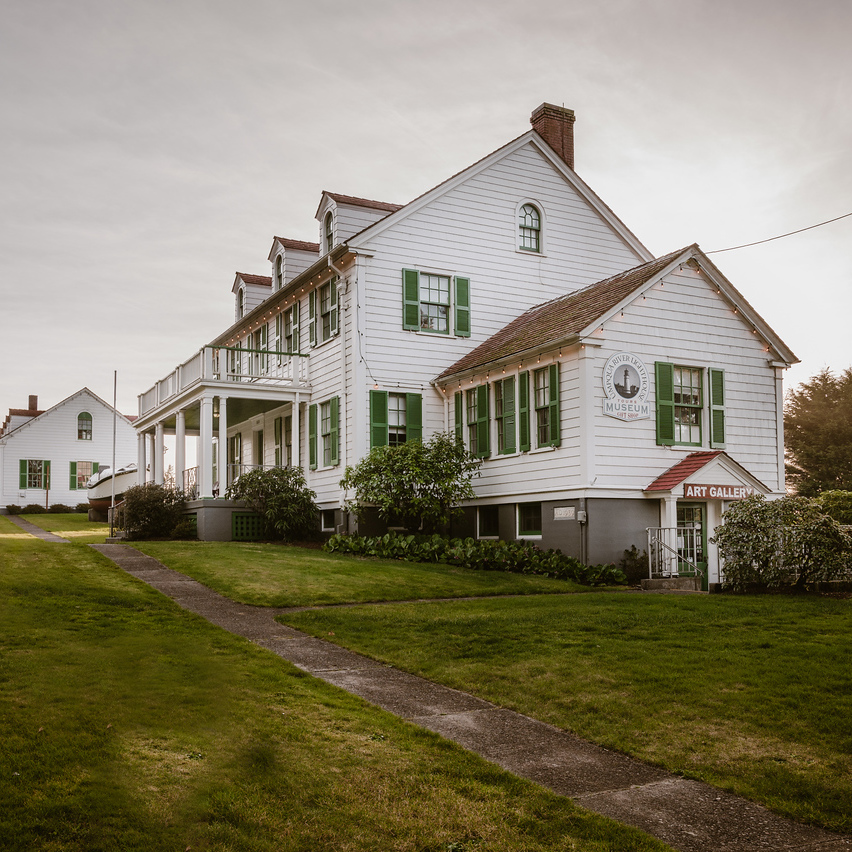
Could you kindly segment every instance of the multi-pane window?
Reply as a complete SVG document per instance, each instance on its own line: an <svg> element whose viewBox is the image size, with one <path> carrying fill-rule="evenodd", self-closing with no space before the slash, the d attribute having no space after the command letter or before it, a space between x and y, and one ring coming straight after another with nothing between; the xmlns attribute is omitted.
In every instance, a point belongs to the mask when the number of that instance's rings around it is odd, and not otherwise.
<svg viewBox="0 0 852 852"><path fill-rule="evenodd" d="M466 417L468 436L468 447L471 453L478 454L479 449L478 445L477 398L477 388L466 390Z"/></svg>
<svg viewBox="0 0 852 852"><path fill-rule="evenodd" d="M292 447L293 439L293 417L289 415L284 418L284 453L283 464L288 467L293 465Z"/></svg>
<svg viewBox="0 0 852 852"><path fill-rule="evenodd" d="M407 398L405 394L388 393L388 408L387 412L388 420L388 446L395 446L406 442L407 408Z"/></svg>
<svg viewBox="0 0 852 852"><path fill-rule="evenodd" d="M20 478L19 485L21 489L46 489L50 487L50 461L38 460L22 460L20 462Z"/></svg>
<svg viewBox="0 0 852 852"><path fill-rule="evenodd" d="M309 294L309 338L312 346L329 340L338 330L338 314L337 281L336 277ZM298 316L294 314L294 321Z"/></svg>
<svg viewBox="0 0 852 852"><path fill-rule="evenodd" d="M90 461L77 461L70 464L70 484L72 489L77 490L85 490L89 480L93 474L97 472L98 465Z"/></svg>
<svg viewBox="0 0 852 852"><path fill-rule="evenodd" d="M322 443L322 465L329 466L332 462L332 422L331 401L320 404L320 428Z"/></svg>
<svg viewBox="0 0 852 852"><path fill-rule="evenodd" d="M674 411L675 443L701 445L702 395L702 369L675 366L673 373L673 391Z"/></svg>
<svg viewBox="0 0 852 852"><path fill-rule="evenodd" d="M85 412L83 412L78 415L77 422L77 436L78 440L92 440L92 414Z"/></svg>
<svg viewBox="0 0 852 852"><path fill-rule="evenodd" d="M551 441L550 418L550 375L547 369L534 370L534 400L537 441L539 447L548 445Z"/></svg>
<svg viewBox="0 0 852 852"><path fill-rule="evenodd" d="M237 295L237 319L243 318L245 309L245 294L244 289L240 288Z"/></svg>
<svg viewBox="0 0 852 852"><path fill-rule="evenodd" d="M533 205L529 204L524 204L519 211L519 248L524 251L537 252L541 252L541 217L537 208Z"/></svg>
<svg viewBox="0 0 852 852"><path fill-rule="evenodd" d="M540 536L542 532L542 523L541 502L525 503L518 504L518 536Z"/></svg>
<svg viewBox="0 0 852 852"><path fill-rule="evenodd" d="M477 511L477 532L479 538L495 538L499 536L499 507L494 504L489 506L480 506Z"/></svg>
<svg viewBox="0 0 852 852"><path fill-rule="evenodd" d="M299 307L297 302L292 307L286 310L283 315L283 347L286 352L298 352L299 348L298 315Z"/></svg>
<svg viewBox="0 0 852 852"><path fill-rule="evenodd" d="M420 273L420 329L445 334L449 333L450 277L424 273Z"/></svg>
<svg viewBox="0 0 852 852"><path fill-rule="evenodd" d="M279 254L276 259L276 272L275 276L276 280L276 289L279 290L283 288L284 284L284 280L283 257Z"/></svg>
<svg viewBox="0 0 852 852"><path fill-rule="evenodd" d="M253 375L257 376L268 370L267 333L267 325L264 324L252 334L252 357Z"/></svg>
<svg viewBox="0 0 852 852"><path fill-rule="evenodd" d="M326 252L330 252L333 246L333 216L331 212L328 212L325 217L324 223L325 227L325 248Z"/></svg>

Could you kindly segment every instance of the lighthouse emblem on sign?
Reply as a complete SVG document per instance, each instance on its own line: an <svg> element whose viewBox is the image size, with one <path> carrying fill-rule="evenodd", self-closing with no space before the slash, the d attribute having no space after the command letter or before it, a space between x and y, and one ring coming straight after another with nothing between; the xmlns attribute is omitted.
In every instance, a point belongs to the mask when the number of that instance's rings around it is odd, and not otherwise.
<svg viewBox="0 0 852 852"><path fill-rule="evenodd" d="M604 365L603 380L603 387L606 397L603 403L603 414L626 421L650 418L650 405L647 400L649 389L649 379L647 369L641 360L631 353L621 352L610 357Z"/></svg>

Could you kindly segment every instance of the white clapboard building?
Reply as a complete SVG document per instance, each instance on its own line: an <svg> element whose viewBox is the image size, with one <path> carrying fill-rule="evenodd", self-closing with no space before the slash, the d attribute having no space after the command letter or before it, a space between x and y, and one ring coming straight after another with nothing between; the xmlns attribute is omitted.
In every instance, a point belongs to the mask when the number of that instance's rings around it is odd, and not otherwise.
<svg viewBox="0 0 852 852"><path fill-rule="evenodd" d="M160 480L163 436L177 434L177 469L184 472L186 436L198 435L198 468L185 472L185 484L196 491L200 536L221 539L245 533L240 513L223 498L228 483L249 465L301 465L318 498L325 530L355 530L345 512L341 476L374 446L427 438L437 431L454 431L483 461L474 500L452 532L490 538L529 539L593 563L619 560L626 548L650 549L655 573L700 573L706 582L719 582L718 560L709 538L728 502L755 491L774 496L784 493L782 375L797 359L696 244L656 258L574 171L573 111L543 103L531 116L532 129L404 206L323 192L316 215L320 238L317 244L274 237L269 257L271 276L238 274L234 283L236 322L140 397L138 467ZM361 532L378 529L375 523L361 523Z"/></svg>
<svg viewBox="0 0 852 852"><path fill-rule="evenodd" d="M31 395L26 409L10 409L0 429L0 507L35 505L46 507L57 504L73 507L88 502L87 483L90 477L100 469L112 465L114 430L117 465L135 463L137 452L137 438L131 421L87 388L83 388L45 411L38 408L38 396Z"/></svg>

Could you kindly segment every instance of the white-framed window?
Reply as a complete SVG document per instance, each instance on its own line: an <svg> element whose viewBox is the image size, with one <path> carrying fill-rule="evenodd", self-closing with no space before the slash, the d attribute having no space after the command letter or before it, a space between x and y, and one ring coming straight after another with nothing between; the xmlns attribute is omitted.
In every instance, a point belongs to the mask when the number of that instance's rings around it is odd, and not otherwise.
<svg viewBox="0 0 852 852"><path fill-rule="evenodd" d="M655 366L656 389L657 443L663 445L703 446L709 434L709 446L713 448L725 447L726 436L725 409L725 381L724 370L657 362ZM705 371L708 391L705 395Z"/></svg>
<svg viewBox="0 0 852 852"><path fill-rule="evenodd" d="M42 460L20 459L20 467L19 486L21 490L32 489L46 490L50 488L50 466L51 464L49 460Z"/></svg>
<svg viewBox="0 0 852 852"><path fill-rule="evenodd" d="M323 466L330 466L332 458L332 423L331 400L320 404L320 419L322 450L322 462Z"/></svg>
<svg viewBox="0 0 852 852"><path fill-rule="evenodd" d="M99 464L95 462L87 461L70 462L70 477L69 486L71 490L87 490L88 480L99 470Z"/></svg>
<svg viewBox="0 0 852 852"><path fill-rule="evenodd" d="M541 209L536 205L527 201L520 206L518 212L518 223L517 246L520 251L535 253L541 253L543 244L542 235L543 231Z"/></svg>
<svg viewBox="0 0 852 852"><path fill-rule="evenodd" d="M334 531L336 528L336 512L333 508L328 510L321 510L321 528L323 532Z"/></svg>
<svg viewBox="0 0 852 852"><path fill-rule="evenodd" d="M334 245L334 223L332 211L326 213L324 220L324 234L325 252L327 253L331 251Z"/></svg>
<svg viewBox="0 0 852 852"><path fill-rule="evenodd" d="M558 446L560 442L559 376L558 365L554 364L533 371L533 403L534 407L536 444L539 447Z"/></svg>
<svg viewBox="0 0 852 852"><path fill-rule="evenodd" d="M284 287L284 268L283 257L280 253L276 258L275 271L275 287L277 291Z"/></svg>
<svg viewBox="0 0 852 852"><path fill-rule="evenodd" d="M321 467L335 466L339 464L340 456L339 450L340 438L339 422L340 418L340 397L333 397L323 403L311 404L308 409L308 446L309 466L311 470Z"/></svg>
<svg viewBox="0 0 852 852"><path fill-rule="evenodd" d="M541 537L542 531L542 514L540 502L517 503L517 533L520 538L526 537L529 538Z"/></svg>
<svg viewBox="0 0 852 852"><path fill-rule="evenodd" d="M388 415L388 446L396 446L406 442L407 406L407 395L398 393L388 393L387 397L388 403L387 413Z"/></svg>
<svg viewBox="0 0 852 852"><path fill-rule="evenodd" d="M93 419L91 414L87 412L82 412L78 415L77 422L77 439L91 441L93 433Z"/></svg>
<svg viewBox="0 0 852 852"><path fill-rule="evenodd" d="M477 508L477 538L499 538L499 508L496 504L487 506L481 506Z"/></svg>
<svg viewBox="0 0 852 852"><path fill-rule="evenodd" d="M403 329L445 335L453 334L460 337L469 337L471 332L470 278L410 269L403 269Z"/></svg>
<svg viewBox="0 0 852 852"><path fill-rule="evenodd" d="M242 319L244 315L245 311L245 293L244 288L240 287L237 294L237 319Z"/></svg>
<svg viewBox="0 0 852 852"><path fill-rule="evenodd" d="M329 281L309 293L309 338L312 346L318 345L325 342L338 333L338 304L337 281L336 275Z"/></svg>
<svg viewBox="0 0 852 852"><path fill-rule="evenodd" d="M445 334L449 334L450 286L450 276L426 274L421 273L420 278L420 330Z"/></svg>
<svg viewBox="0 0 852 852"><path fill-rule="evenodd" d="M516 452L515 405L515 376L510 376L494 382L494 410L497 427L497 454L510 454Z"/></svg>
<svg viewBox="0 0 852 852"><path fill-rule="evenodd" d="M286 352L299 352L299 304L297 301L294 305L284 311L283 316L283 347Z"/></svg>

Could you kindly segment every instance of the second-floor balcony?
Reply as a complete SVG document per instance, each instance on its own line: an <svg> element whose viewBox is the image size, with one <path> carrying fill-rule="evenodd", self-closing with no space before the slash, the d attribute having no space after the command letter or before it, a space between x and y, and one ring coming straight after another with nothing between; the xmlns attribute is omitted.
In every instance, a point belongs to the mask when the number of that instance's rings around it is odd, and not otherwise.
<svg viewBox="0 0 852 852"><path fill-rule="evenodd" d="M206 346L160 381L139 396L139 417L143 416L196 385L208 385L213 384L268 385L295 389L309 387L309 356L299 353L290 353L264 349L255 349L221 346Z"/></svg>

